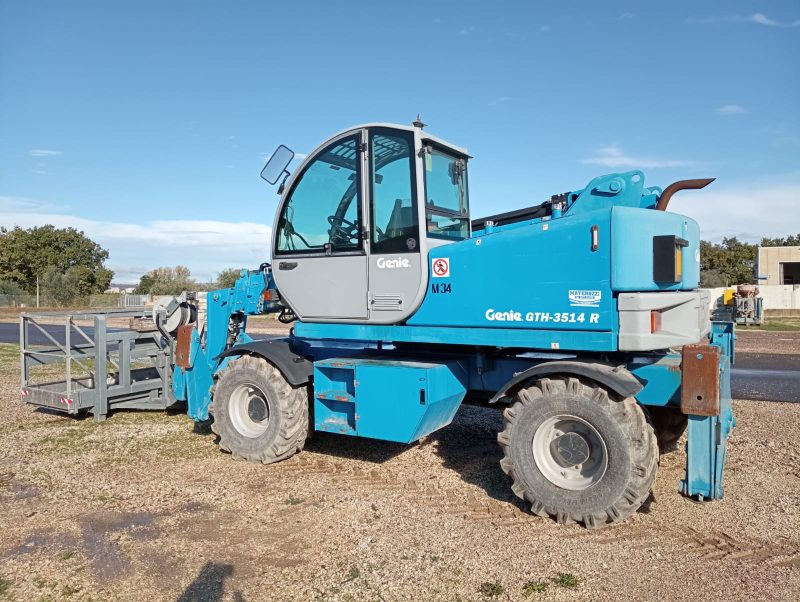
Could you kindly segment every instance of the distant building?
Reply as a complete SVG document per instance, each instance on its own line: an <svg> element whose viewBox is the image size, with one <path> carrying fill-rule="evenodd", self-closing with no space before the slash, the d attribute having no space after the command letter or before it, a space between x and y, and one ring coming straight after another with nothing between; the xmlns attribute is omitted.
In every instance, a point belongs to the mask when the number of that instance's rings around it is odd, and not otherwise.
<svg viewBox="0 0 800 602"><path fill-rule="evenodd" d="M112 283L105 293L112 293L119 294L124 293L128 294L132 294L137 285L129 284L118 284Z"/></svg>
<svg viewBox="0 0 800 602"><path fill-rule="evenodd" d="M800 246L785 246L781 247L758 247L757 271L758 283L766 285L785 285L800 284Z"/></svg>

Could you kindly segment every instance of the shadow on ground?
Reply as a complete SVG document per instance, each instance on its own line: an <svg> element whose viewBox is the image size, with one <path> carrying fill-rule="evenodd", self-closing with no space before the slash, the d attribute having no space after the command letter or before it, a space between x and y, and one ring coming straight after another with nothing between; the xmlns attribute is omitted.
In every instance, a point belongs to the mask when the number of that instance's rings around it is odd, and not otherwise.
<svg viewBox="0 0 800 602"><path fill-rule="evenodd" d="M472 406L461 406L452 424L434 433L418 444L409 445L326 433L316 433L306 444L306 450L331 456L381 464L409 450L415 445L432 445L434 452L442 461L444 468L455 471L463 481L478 486L495 500L513 504L523 510L527 511L526 505L512 493L508 478L502 471L499 464L502 454L497 441L497 433L502 429L502 414L495 409Z"/></svg>
<svg viewBox="0 0 800 602"><path fill-rule="evenodd" d="M435 452L441 459L444 467L458 473L461 479L467 483L478 486L493 499L517 506L521 510L528 512L527 505L513 494L510 487L511 483L500 467L502 452L497 441L497 434L502 428L502 413L496 409L474 406L462 406L451 425L433 434L431 438L435 445Z"/></svg>
<svg viewBox="0 0 800 602"><path fill-rule="evenodd" d="M226 582L234 573L234 567L229 564L219 564L209 561L202 568L197 576L178 598L176 602L218 602L224 598ZM244 601L242 594L237 590L232 593L233 600L237 602Z"/></svg>

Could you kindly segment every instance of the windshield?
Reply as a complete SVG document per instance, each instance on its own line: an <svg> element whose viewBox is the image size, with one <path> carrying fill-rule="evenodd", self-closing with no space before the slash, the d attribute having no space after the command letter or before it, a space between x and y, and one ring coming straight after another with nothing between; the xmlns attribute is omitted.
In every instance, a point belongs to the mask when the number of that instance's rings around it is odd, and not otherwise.
<svg viewBox="0 0 800 602"><path fill-rule="evenodd" d="M425 177L427 228L428 236L452 239L469 238L469 207L466 168L466 160L443 152L433 147L427 147L425 155Z"/></svg>
<svg viewBox="0 0 800 602"><path fill-rule="evenodd" d="M331 252L356 250L361 248L360 226L360 176L358 147L359 136L350 136L334 143L322 150L304 169L293 186L285 203L278 226L278 234L275 252L279 254L321 251L328 245Z"/></svg>

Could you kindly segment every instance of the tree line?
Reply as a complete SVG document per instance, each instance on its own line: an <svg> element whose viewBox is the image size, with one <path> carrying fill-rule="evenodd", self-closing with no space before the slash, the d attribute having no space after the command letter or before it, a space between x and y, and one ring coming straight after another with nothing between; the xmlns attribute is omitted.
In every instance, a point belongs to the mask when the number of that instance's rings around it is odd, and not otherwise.
<svg viewBox="0 0 800 602"><path fill-rule="evenodd" d="M59 306L81 303L90 295L102 293L108 289L114 274L105 264L109 257L109 252L76 228L56 228L52 225L24 229L19 227L9 229L0 226L0 295L35 295L38 284L42 297ZM708 287L726 286L754 282L758 245L741 241L734 237L722 239L721 243L700 242L701 286ZM187 266L158 267L142 275L134 292L141 294L168 295L190 290L232 287L241 272L236 268L229 268L221 271L213 283L200 283L193 279ZM800 246L800 233L780 238L761 238L761 246Z"/></svg>
<svg viewBox="0 0 800 602"><path fill-rule="evenodd" d="M179 265L174 267L160 267L152 270L141 276L139 283L134 290L134 294L171 295L177 295L184 291L199 290L207 290L217 288L231 288L239 277L241 270L234 268L225 269L218 273L215 282L207 283L200 283L193 279L188 267Z"/></svg>
<svg viewBox="0 0 800 602"><path fill-rule="evenodd" d="M15 296L36 295L38 289L44 304L59 306L78 306L86 303L90 295L105 293L115 273L105 265L110 253L76 228L57 228L51 225L24 229L18 226L11 229L0 227L0 296ZM223 288L232 286L240 274L240 269L230 268L219 273L215 283L197 283L191 276L189 269L184 266L156 268L141 277L136 292L143 294L178 294L185 290L196 290L199 286L205 288Z"/></svg>
<svg viewBox="0 0 800 602"><path fill-rule="evenodd" d="M711 243L707 241L700 241L700 286L709 288L754 283L757 277L756 270L758 247L800 246L800 233L782 238L762 238L760 245L739 241L736 237L724 238L721 243Z"/></svg>
<svg viewBox="0 0 800 602"><path fill-rule="evenodd" d="M56 228L52 225L24 229L17 226L11 230L0 226L0 295L36 295L38 285L41 295L57 305L66 305L95 293L101 293L107 289L114 273L104 265L110 254L82 232L73 228Z"/></svg>

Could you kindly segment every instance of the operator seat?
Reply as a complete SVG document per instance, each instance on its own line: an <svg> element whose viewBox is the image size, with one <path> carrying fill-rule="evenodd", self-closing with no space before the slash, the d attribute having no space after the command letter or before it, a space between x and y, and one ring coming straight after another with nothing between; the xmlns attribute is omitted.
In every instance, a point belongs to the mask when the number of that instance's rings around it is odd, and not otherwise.
<svg viewBox="0 0 800 602"><path fill-rule="evenodd" d="M387 239L391 239L408 236L413 236L415 232L414 217L415 217L414 208L411 206L406 207L402 206L402 199L396 199L394 205L385 233Z"/></svg>

